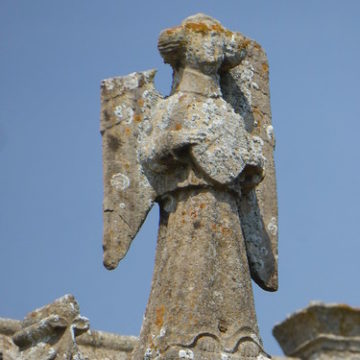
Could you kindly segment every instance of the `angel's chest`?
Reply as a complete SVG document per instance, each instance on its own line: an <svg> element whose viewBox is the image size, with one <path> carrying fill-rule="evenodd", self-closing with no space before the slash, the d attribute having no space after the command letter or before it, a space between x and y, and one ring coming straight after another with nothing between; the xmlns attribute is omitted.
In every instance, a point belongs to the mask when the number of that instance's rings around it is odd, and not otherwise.
<svg viewBox="0 0 360 360"><path fill-rule="evenodd" d="M236 136L244 130L244 122L240 115L236 114L233 109L226 101L221 98L215 98L193 97L187 96L184 100L180 97L173 106L169 106L163 114L158 120L157 126L163 130L167 130L184 131L189 130L193 131L199 130L215 134L218 136L229 132Z"/></svg>

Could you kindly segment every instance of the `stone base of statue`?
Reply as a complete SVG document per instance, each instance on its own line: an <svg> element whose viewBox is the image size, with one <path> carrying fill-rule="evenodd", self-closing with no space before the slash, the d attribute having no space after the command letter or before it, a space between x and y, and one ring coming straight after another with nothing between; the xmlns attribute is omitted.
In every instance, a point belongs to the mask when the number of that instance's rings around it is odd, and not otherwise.
<svg viewBox="0 0 360 360"><path fill-rule="evenodd" d="M141 332L139 346L135 352L134 359L171 359L185 352L196 352L196 359L215 359L228 353L240 353L231 357L241 359L243 353L256 356L262 351L258 331L245 244L241 234L241 226L237 210L237 203L232 194L212 188L187 188L173 193L165 198L160 217L160 224L152 289Z"/></svg>

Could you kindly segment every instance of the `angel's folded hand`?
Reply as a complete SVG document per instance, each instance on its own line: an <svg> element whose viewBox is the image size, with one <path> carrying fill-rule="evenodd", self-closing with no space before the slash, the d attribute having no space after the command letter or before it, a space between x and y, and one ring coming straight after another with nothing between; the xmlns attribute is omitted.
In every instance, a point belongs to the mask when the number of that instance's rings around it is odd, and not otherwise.
<svg viewBox="0 0 360 360"><path fill-rule="evenodd" d="M181 131L172 131L168 132L167 137L167 143L169 148L173 150L177 150L191 145L195 145L200 143L204 141L206 137L206 136L205 132L201 132L197 130L198 131L187 131L189 132Z"/></svg>

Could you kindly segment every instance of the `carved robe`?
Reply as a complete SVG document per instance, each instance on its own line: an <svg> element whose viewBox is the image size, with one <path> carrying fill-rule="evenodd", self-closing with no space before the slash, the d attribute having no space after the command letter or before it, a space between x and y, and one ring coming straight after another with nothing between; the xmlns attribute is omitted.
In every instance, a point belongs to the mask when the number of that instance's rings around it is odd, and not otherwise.
<svg viewBox="0 0 360 360"><path fill-rule="evenodd" d="M201 345L204 352L216 350L235 352L240 342L250 338L260 345L252 292L251 281L245 245L237 206L241 195L241 182L246 180L249 188L250 176L255 184L261 181L263 174L263 158L260 145L245 131L243 119L221 97L205 98L200 95L178 92L157 105L166 111L155 110L161 117L155 117L150 135L141 140L144 145L140 156L147 176L155 190L162 195L159 200L160 206L160 224L152 289L144 320L142 332L152 337L145 342L153 344L152 352L166 352L167 348L191 347L206 338L206 344ZM146 353L147 349L139 348L136 357Z"/></svg>

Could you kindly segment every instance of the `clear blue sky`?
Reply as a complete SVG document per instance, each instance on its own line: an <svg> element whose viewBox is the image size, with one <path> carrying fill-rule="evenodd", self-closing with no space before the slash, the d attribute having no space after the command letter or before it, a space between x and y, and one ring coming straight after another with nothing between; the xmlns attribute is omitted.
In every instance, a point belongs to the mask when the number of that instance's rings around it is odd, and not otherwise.
<svg viewBox="0 0 360 360"><path fill-rule="evenodd" d="M221 1L173 1L1 0L0 5L0 244L0 316L22 319L26 313L67 293L73 293L79 302L82 314L90 318L92 328L124 334L138 335L150 287L156 239L158 215L155 207L126 257L116 271L110 272L102 267L102 165L99 126L100 99L99 88L101 79L152 68L159 69L156 81L159 90L167 95L171 81L171 69L163 63L157 49L157 36L162 29L179 24L187 16L201 11L215 17L225 26L257 40L266 49L270 64L272 113L277 142L276 157L279 203L279 257L280 287L278 293L267 293L254 287L259 325L267 351L276 355L281 352L271 334L273 325L312 300L360 305L359 273L360 267L359 209L360 199L359 141L360 127L360 1L307 1L231 0Z"/></svg>

